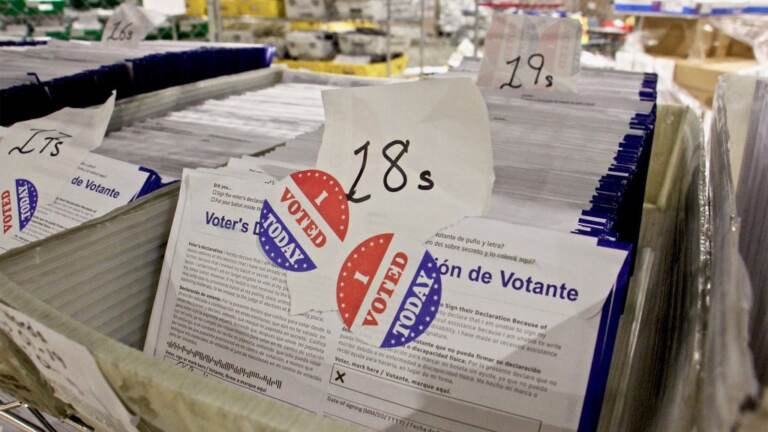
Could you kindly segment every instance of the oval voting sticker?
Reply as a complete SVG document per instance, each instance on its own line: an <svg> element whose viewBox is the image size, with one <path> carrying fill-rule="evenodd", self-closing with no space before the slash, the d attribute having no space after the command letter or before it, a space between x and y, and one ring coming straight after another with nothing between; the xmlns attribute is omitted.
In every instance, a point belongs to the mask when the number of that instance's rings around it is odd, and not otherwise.
<svg viewBox="0 0 768 432"><path fill-rule="evenodd" d="M434 320L440 305L442 284L436 261L427 250L403 242L390 233L372 236L361 243L350 253L340 269L337 284L337 304L345 327L370 344L384 348L398 347L411 342L423 334Z"/></svg>
<svg viewBox="0 0 768 432"><path fill-rule="evenodd" d="M314 270L317 266L317 258L319 254L338 250L348 231L349 211L346 195L340 183L331 175L322 171L312 169L293 173L277 184L270 198L264 201L260 216L259 242L265 255L274 263L285 270L301 272Z"/></svg>
<svg viewBox="0 0 768 432"><path fill-rule="evenodd" d="M15 183L16 187L16 192L19 221L19 231L22 231L29 223L31 221L36 209L38 201L38 193L36 187L31 181L24 179L16 179Z"/></svg>
<svg viewBox="0 0 768 432"><path fill-rule="evenodd" d="M15 202L10 189L4 190L0 193L0 207L2 210L1 216L3 228L2 233L6 234L14 228L14 223L16 223L19 231L23 231L32 219L36 210L38 201L38 194L37 189L31 181L24 179L15 179Z"/></svg>

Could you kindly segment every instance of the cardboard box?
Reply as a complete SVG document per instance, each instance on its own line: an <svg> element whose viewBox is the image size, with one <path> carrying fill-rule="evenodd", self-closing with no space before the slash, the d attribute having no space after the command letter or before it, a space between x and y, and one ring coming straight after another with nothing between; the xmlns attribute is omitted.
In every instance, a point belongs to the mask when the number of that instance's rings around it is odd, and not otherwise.
<svg viewBox="0 0 768 432"><path fill-rule="evenodd" d="M722 58L714 58L702 60L686 59L676 59L674 77L674 81L707 106L711 106L716 85L721 75L728 73L732 73L757 66L757 62L754 60L741 58L727 57Z"/></svg>

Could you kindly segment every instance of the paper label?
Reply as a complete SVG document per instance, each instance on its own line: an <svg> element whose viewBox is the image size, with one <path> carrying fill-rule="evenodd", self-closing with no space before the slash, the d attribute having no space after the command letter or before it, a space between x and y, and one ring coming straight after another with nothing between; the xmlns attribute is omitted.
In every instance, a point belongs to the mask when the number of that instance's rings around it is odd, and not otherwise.
<svg viewBox="0 0 768 432"><path fill-rule="evenodd" d="M114 104L114 95L104 104L96 107L83 109L66 108L42 118L16 123L5 131L0 146L0 200L2 211L2 233L0 237L0 249L6 249L13 238L27 229L39 208L54 200L89 152L101 144Z"/></svg>
<svg viewBox="0 0 768 432"><path fill-rule="evenodd" d="M103 31L101 43L113 46L138 47L138 45L155 26L143 8L128 3L124 3L114 10L114 12L106 24Z"/></svg>
<svg viewBox="0 0 768 432"><path fill-rule="evenodd" d="M137 432L132 417L117 397L103 376L91 354L86 348L52 330L22 313L0 304L0 330L16 343L35 365L40 373L53 388L56 396L65 402L71 404L88 423L100 430L127 432Z"/></svg>
<svg viewBox="0 0 768 432"><path fill-rule="evenodd" d="M525 15L495 14L486 38L485 53L480 69L477 82L479 86L509 90L524 89L542 89L575 90L575 75L580 71L581 39L582 28L577 20L565 18L538 17Z"/></svg>
<svg viewBox="0 0 768 432"><path fill-rule="evenodd" d="M323 142L318 155L317 168L333 174L344 186L350 201L350 216L354 221L360 216L366 223L356 225L365 236L381 232L411 230L426 238L437 230L465 216L480 215L488 208L494 179L488 114L481 94L471 80L461 78L325 91L323 95L326 117ZM456 167L461 167L461 173L456 173Z"/></svg>

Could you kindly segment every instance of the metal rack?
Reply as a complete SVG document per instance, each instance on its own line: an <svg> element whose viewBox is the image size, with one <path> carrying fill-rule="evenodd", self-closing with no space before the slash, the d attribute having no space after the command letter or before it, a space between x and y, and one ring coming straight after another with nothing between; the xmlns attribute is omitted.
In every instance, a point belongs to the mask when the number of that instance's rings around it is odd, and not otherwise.
<svg viewBox="0 0 768 432"><path fill-rule="evenodd" d="M79 420L73 417L65 418L60 420L60 426L52 424L58 422L49 420L42 412L20 401L15 401L5 402L0 399L0 418L11 426L25 432L65 432L61 426L65 426L68 430L79 432L93 432L94 429L86 425ZM35 424L27 417L20 415L20 412L26 412L36 420Z"/></svg>

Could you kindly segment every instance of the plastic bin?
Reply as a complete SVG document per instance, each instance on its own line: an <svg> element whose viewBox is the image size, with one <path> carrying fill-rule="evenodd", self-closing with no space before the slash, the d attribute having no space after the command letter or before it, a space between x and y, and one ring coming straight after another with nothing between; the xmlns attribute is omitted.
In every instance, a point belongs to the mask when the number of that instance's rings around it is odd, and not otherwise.
<svg viewBox="0 0 768 432"><path fill-rule="evenodd" d="M92 352L104 375L128 409L141 418L140 430L190 431L295 430L330 431L353 430L353 425L339 423L182 369L137 351L142 347L178 194L178 186L167 188L91 222L0 256L0 300L86 347ZM651 249L671 247L670 240L660 235L660 226L673 220L683 201L682 194L686 190L684 172L699 164L697 159L684 157L697 153L688 147L701 145L687 129L696 127L699 123L681 108L660 107L659 118L674 121L659 121L650 170L663 173L661 182L650 182L646 212L637 269L617 342L614 364L621 359L629 363L613 368L603 413L604 421L613 426L614 418L632 420L641 414L631 410L632 387L625 384L650 377L638 376L633 365L641 351L642 333L652 330L652 317L644 313L646 299L663 291L663 286L653 287L654 273L664 270L648 266L658 261L652 258L666 255L670 251ZM8 355L0 356L0 387L20 399L57 415L71 414L70 406L56 398L29 361L0 334L0 350Z"/></svg>
<svg viewBox="0 0 768 432"><path fill-rule="evenodd" d="M194 17L205 17L207 14L207 0L185 0L186 8L186 15Z"/></svg>

